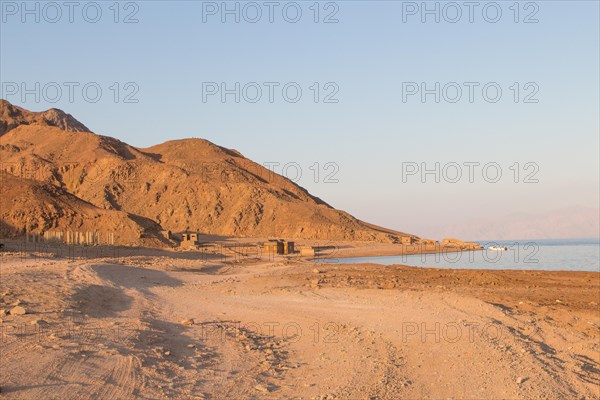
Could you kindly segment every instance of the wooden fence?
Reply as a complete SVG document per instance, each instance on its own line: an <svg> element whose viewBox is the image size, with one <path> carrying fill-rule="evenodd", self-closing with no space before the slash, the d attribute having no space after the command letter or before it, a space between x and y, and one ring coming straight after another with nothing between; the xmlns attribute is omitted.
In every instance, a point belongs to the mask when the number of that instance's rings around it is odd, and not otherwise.
<svg viewBox="0 0 600 400"><path fill-rule="evenodd" d="M78 231L47 231L42 234L38 233L26 232L25 239L27 243L37 243L43 241L47 241L62 242L66 244L89 245L98 245L102 244L109 245L114 245L114 232L106 232L102 233L95 231L86 231L82 232Z"/></svg>

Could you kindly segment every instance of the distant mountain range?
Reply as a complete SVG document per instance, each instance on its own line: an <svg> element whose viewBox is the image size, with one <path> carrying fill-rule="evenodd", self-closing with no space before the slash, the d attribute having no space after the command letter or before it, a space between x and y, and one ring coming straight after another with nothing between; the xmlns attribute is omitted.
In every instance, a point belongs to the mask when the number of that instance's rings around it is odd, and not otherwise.
<svg viewBox="0 0 600 400"><path fill-rule="evenodd" d="M144 149L136 148L114 138L95 134L69 114L57 109L40 112L31 112L0 99L0 157L4 173L1 188L0 212L2 235L19 235L25 230L36 232L55 230L115 231L115 241L121 243L136 243L142 237L159 236L160 230L185 231L190 230L217 235L335 240L353 240L398 243L403 236L413 236L360 221L347 213L333 208L291 181L246 158L237 151L221 147L206 140L190 139L171 141Z"/></svg>
<svg viewBox="0 0 600 400"><path fill-rule="evenodd" d="M585 207L570 207L538 214L526 213L521 213L495 217L482 218L467 220L463 223L446 226L433 227L428 231L428 235L437 236L449 235L474 240L553 239L588 238L600 238L600 209Z"/></svg>

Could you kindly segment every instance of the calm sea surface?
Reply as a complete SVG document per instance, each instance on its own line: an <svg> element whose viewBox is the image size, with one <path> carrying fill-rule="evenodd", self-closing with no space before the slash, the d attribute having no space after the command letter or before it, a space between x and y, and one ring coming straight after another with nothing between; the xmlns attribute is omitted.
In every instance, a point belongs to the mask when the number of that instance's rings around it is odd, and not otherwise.
<svg viewBox="0 0 600 400"><path fill-rule="evenodd" d="M373 263L385 265L400 264L411 266L459 269L502 269L525 270L550 270L591 271L600 272L600 239L571 239L567 240L523 240L501 241L477 241L487 249L488 246L506 246L508 251L497 251L487 250L470 252L418 255L368 257L325 259L320 261L330 263Z"/></svg>

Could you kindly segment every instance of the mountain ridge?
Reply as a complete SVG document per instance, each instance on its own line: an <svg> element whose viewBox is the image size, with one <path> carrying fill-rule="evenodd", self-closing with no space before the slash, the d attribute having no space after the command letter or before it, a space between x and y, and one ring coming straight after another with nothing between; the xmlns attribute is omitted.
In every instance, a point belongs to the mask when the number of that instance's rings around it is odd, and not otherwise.
<svg viewBox="0 0 600 400"><path fill-rule="evenodd" d="M4 172L30 180L35 185L51 185L100 210L123 212L155 223L153 230L192 231L224 236L283 237L298 239L351 240L399 243L406 236L415 236L366 223L343 211L335 209L297 184L245 157L241 153L199 138L172 140L146 148L137 148L112 137L75 129L64 129L65 124L49 125L34 118L3 121L4 126L13 126L0 137L0 153ZM23 223L31 230L42 230L57 223L28 223L26 219L20 222L13 204L10 217L2 210L2 218L10 219L12 225ZM70 127L85 126L71 116ZM20 108L19 115L28 115L29 111ZM58 115L70 115L61 111Z"/></svg>

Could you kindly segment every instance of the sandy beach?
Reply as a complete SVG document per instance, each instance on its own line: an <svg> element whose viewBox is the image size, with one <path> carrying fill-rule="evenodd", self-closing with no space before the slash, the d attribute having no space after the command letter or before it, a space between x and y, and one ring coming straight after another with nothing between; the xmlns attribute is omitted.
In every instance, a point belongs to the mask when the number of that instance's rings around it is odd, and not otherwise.
<svg viewBox="0 0 600 400"><path fill-rule="evenodd" d="M558 398L591 399L600 397L600 313L600 274L581 272L449 270L369 265L318 264L302 258L204 260L197 253L144 250L117 258L68 258L39 253L3 252L0 287L2 315L1 367L0 382L3 399L145 398L228 399L402 399Z"/></svg>

